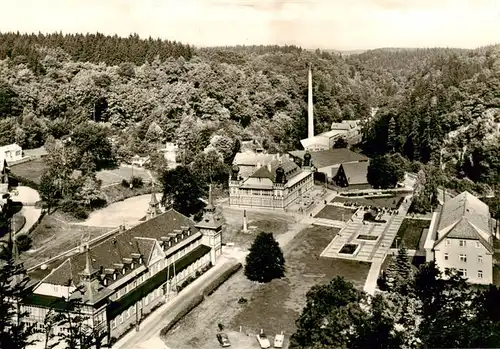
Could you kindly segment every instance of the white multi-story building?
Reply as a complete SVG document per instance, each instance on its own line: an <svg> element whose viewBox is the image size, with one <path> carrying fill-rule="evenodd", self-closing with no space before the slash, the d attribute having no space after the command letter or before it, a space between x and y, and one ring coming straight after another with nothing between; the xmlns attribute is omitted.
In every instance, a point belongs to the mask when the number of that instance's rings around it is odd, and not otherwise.
<svg viewBox="0 0 500 349"><path fill-rule="evenodd" d="M8 163L15 162L21 160L23 157L23 153L22 149L19 145L15 144L9 144L11 145L7 145L0 147L0 153L5 159Z"/></svg>
<svg viewBox="0 0 500 349"><path fill-rule="evenodd" d="M441 271L453 268L457 270L472 283L481 284L492 284L493 278L494 231L496 226L495 220L490 217L489 207L483 202L466 191L444 203L441 211L434 213L428 235L425 242L426 258L427 262L434 260Z"/></svg>

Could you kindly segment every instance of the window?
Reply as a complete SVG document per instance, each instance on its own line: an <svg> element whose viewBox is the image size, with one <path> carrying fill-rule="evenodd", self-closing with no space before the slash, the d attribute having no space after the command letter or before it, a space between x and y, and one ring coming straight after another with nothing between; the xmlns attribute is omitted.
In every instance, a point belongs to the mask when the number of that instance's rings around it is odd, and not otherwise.
<svg viewBox="0 0 500 349"><path fill-rule="evenodd" d="M480 248L481 246L480 242L479 241L476 241L475 245L476 243L476 248Z"/></svg>
<svg viewBox="0 0 500 349"><path fill-rule="evenodd" d="M54 292L58 292L59 290L58 285L55 285L53 286Z"/></svg>
<svg viewBox="0 0 500 349"><path fill-rule="evenodd" d="M458 269L459 276L460 275L464 277L467 277L467 270L465 269Z"/></svg>
<svg viewBox="0 0 500 349"><path fill-rule="evenodd" d="M105 278L104 277L103 282L104 286L107 286L107 279Z"/></svg>
<svg viewBox="0 0 500 349"><path fill-rule="evenodd" d="M446 246L451 246L451 240L450 239L446 239Z"/></svg>
<svg viewBox="0 0 500 349"><path fill-rule="evenodd" d="M480 270L478 270L478 278L483 278L483 272Z"/></svg>
<svg viewBox="0 0 500 349"><path fill-rule="evenodd" d="M113 280L116 280L117 279L117 275L115 272L113 275Z"/></svg>
<svg viewBox="0 0 500 349"><path fill-rule="evenodd" d="M145 297L144 302L144 306L147 306L149 303L149 295Z"/></svg>
<svg viewBox="0 0 500 349"><path fill-rule="evenodd" d="M448 260L449 259L449 255L450 254L446 253L444 255L444 260Z"/></svg>
<svg viewBox="0 0 500 349"><path fill-rule="evenodd" d="M134 267L134 263L132 261L131 265L131 269L135 268Z"/></svg>
<svg viewBox="0 0 500 349"><path fill-rule="evenodd" d="M126 315L127 319L130 318L131 314L131 308L127 309L127 314Z"/></svg>
<svg viewBox="0 0 500 349"><path fill-rule="evenodd" d="M466 247L466 241L464 240L459 240L459 246L462 247Z"/></svg>
<svg viewBox="0 0 500 349"><path fill-rule="evenodd" d="M116 319L112 319L114 320L111 320L111 328L114 329L115 329L117 325L116 324Z"/></svg>
<svg viewBox="0 0 500 349"><path fill-rule="evenodd" d="M467 262L467 256L464 254L460 254L459 258L460 260L460 262L465 262L463 263Z"/></svg>
<svg viewBox="0 0 500 349"><path fill-rule="evenodd" d="M483 256L479 255L478 258L477 262L478 260L478 263L482 263L483 261Z"/></svg>
<svg viewBox="0 0 500 349"><path fill-rule="evenodd" d="M122 274L125 275L126 271L126 270L124 267L122 270Z"/></svg>
<svg viewBox="0 0 500 349"><path fill-rule="evenodd" d="M120 324L124 322L124 314L123 312L120 316Z"/></svg>

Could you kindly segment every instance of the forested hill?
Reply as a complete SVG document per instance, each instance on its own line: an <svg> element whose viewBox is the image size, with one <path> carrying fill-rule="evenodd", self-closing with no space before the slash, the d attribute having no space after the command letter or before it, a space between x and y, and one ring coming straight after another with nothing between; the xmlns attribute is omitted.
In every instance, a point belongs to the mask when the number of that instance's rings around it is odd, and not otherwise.
<svg viewBox="0 0 500 349"><path fill-rule="evenodd" d="M91 119L104 125L117 141L118 152L124 156L151 151L164 141L176 140L185 151L187 162L209 145L226 155L237 140L255 140L271 151L283 151L300 147L299 140L306 135L307 67L313 65L316 133L328 130L332 122L344 119L368 119L371 107L380 107L378 114L365 127L363 149L371 155L399 152L410 160L424 162L443 160L451 174L487 183L499 182L498 113L500 106L500 47L487 47L476 50L441 49L375 50L345 57L333 52L305 50L295 46L244 46L196 49L181 43L150 39L142 40L136 35L124 38L99 34L75 35L50 34L26 35L9 33L0 35L0 143L16 142L27 148L41 146L49 135L59 138L70 133L76 124Z"/></svg>
<svg viewBox="0 0 500 349"><path fill-rule="evenodd" d="M126 39L96 35L26 35L6 34L0 37L0 45L6 51L4 59L0 61L0 143L18 142L26 149L42 145L49 134L57 138L70 133L75 124L90 119L106 124L110 133L117 138L119 151L124 154L144 153L157 148L160 142L175 140L186 150L188 160L205 148L218 136L223 136L228 144L237 139L258 141L271 151L294 149L306 132L307 67L312 62L314 72L316 131L329 130L331 122L368 116L371 101L376 99L364 82L355 80L346 63L340 56L323 53L308 52L295 47L280 49L274 46L266 48L255 47L189 50L194 56L179 57L174 51L175 47L189 48L185 45L149 40L139 40L136 36ZM121 43L139 43L127 49L106 50ZM99 51L108 52L110 63L99 58ZM16 45L34 54L30 56L22 55ZM157 47L165 47L166 52L152 56ZM144 63L144 52L149 52ZM95 57L86 61L85 56Z"/></svg>
<svg viewBox="0 0 500 349"><path fill-rule="evenodd" d="M192 56L193 48L189 46L173 41L149 38L144 40L136 34L123 38L116 35L108 36L100 33L92 34L65 34L59 33L41 34L0 33L0 60L9 57L20 63L30 63L34 68L39 57L37 47L60 48L70 55L71 59L77 61L99 63L103 62L110 65L115 65L124 62L131 62L139 65L153 60L157 55L161 61L171 57L183 57L188 59Z"/></svg>

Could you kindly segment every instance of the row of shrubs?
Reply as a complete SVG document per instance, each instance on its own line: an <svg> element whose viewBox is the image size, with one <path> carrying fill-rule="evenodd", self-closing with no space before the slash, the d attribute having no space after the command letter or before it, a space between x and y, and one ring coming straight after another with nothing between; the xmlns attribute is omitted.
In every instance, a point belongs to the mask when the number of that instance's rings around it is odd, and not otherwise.
<svg viewBox="0 0 500 349"><path fill-rule="evenodd" d="M178 314L161 330L160 335L163 338L165 338L168 331L172 329L180 320L203 301L204 297L211 294L223 283L231 276L242 267L242 263L237 263L228 270L223 273L215 280L206 287L204 289L202 293L194 296Z"/></svg>
<svg viewBox="0 0 500 349"><path fill-rule="evenodd" d="M132 176L129 182L128 180L124 179L121 181L121 185L124 187L131 188L139 188L143 187L144 183L143 179L140 177Z"/></svg>

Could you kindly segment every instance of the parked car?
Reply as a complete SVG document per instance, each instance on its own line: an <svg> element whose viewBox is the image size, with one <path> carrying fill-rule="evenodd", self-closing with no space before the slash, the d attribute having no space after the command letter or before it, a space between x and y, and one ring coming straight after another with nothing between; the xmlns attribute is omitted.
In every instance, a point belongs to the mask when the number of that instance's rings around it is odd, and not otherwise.
<svg viewBox="0 0 500 349"><path fill-rule="evenodd" d="M283 347L284 337L283 331L282 330L281 334L277 334L275 337L274 342L274 347L277 348L281 348Z"/></svg>
<svg viewBox="0 0 500 349"><path fill-rule="evenodd" d="M222 347L227 347L231 346L231 344L226 333L221 332L217 334L217 338L219 342Z"/></svg>
<svg viewBox="0 0 500 349"><path fill-rule="evenodd" d="M260 347L264 349L269 348L270 348L270 342L263 330L261 328L261 333L256 336L259 343Z"/></svg>

